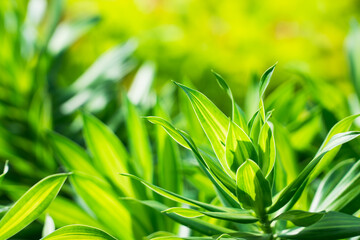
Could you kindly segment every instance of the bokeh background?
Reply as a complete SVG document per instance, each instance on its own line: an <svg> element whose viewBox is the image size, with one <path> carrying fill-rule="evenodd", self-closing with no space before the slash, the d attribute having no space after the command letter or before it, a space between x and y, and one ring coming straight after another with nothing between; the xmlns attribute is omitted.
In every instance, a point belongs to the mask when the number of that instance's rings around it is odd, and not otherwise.
<svg viewBox="0 0 360 240"><path fill-rule="evenodd" d="M70 48L66 55L61 78L70 79L90 64L92 60L113 45L134 37L138 42L136 56L139 61L152 61L157 65L158 81L164 82L173 79L178 80L184 76L197 83L200 89L212 84L210 70L213 69L223 75L237 90L235 94L242 97L241 90L246 87L252 74L261 73L277 61L279 66L274 84L278 81L283 81L289 78L287 69L296 68L309 72L314 76L336 84L344 91L349 92L349 73L344 45L345 40L350 28L350 22L359 16L360 2L353 0L336 2L322 0L310 1L236 1L232 0L216 1L173 0L169 1L152 0L116 1L66 1L64 8L64 21L91 14L100 16L101 20L87 35Z"/></svg>

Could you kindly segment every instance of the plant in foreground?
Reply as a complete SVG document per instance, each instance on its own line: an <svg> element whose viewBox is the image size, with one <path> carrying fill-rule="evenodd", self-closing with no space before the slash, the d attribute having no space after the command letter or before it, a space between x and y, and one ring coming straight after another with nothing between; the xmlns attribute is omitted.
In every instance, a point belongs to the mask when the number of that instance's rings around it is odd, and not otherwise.
<svg viewBox="0 0 360 240"><path fill-rule="evenodd" d="M147 117L150 122L161 125L170 136L182 146L192 151L195 156L200 167L211 181L217 191L217 199L211 204L194 200L177 194L155 185L134 175L123 174L139 181L149 188L161 195L177 202L189 205L191 207L174 207L170 208L156 201L145 201L135 200L155 209L160 210L166 215L196 231L211 237L191 237L187 239L211 239L215 238L250 239L341 239L360 235L360 219L353 215L359 210L359 206L351 204L360 193L360 186L359 161L348 160L337 165L322 181L311 203L310 211L300 210L294 210L295 203L302 201L301 196L305 189L317 175L322 162L334 158L341 145L359 136L360 132L356 131L349 131L352 123L359 115L350 116L342 120L333 126L315 156L292 182L280 189L278 184L286 173L286 159L279 159L276 153L280 146L275 143L274 132L274 125L270 122L272 111L266 111L262 99L275 67L274 65L264 73L260 81L259 90L259 109L247 122L240 109L235 103L230 89L226 83L220 76L216 75L219 84L225 90L232 100L232 115L229 119L207 98L199 92L177 83L187 95L202 127L211 145L211 149L200 146L196 138L192 138L186 132L177 129L167 121L159 117ZM159 232L149 237L156 239L182 239L169 233ZM214 224L214 219L220 220Z"/></svg>

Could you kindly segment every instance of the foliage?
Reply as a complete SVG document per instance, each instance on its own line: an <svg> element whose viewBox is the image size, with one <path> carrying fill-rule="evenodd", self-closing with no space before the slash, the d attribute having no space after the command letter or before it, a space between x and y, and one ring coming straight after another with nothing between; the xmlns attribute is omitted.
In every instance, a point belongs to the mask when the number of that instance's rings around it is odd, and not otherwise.
<svg viewBox="0 0 360 240"><path fill-rule="evenodd" d="M338 185L333 185L337 182L328 183L331 177L325 177L313 200L312 211L292 210L304 191L308 184L313 178L314 170L330 156L334 156L338 152L341 145L352 140L360 135L359 131L349 131L351 124L359 115L350 116L336 123L329 132L315 156L293 180L280 189L276 188L276 182L281 181L282 174L288 175L285 161L281 161L275 153L283 146L276 144L274 133L277 129L270 121L272 112L266 111L264 105L262 97L274 70L274 66L266 71L260 81L259 93L260 99L258 111L251 117L246 127L242 127L245 120L233 101L232 118L228 118L202 93L177 83L186 93L200 123L211 145L213 152L208 153L196 144L196 139L181 130L177 129L165 120L158 117L148 117L151 122L161 125L170 136L181 145L191 150L197 159L199 166L209 178L217 191L217 198L222 206L200 202L178 195L132 175L125 175L138 180L151 189L161 195L178 202L185 203L196 208L170 208L162 211L167 214L177 214L182 217L180 222L184 224L186 217L191 220L185 225L206 235L212 235L219 238L264 239L337 239L360 235L357 225L360 221L357 217L350 216L358 210L355 206L350 210L350 214L341 213L345 205L355 199L359 193L359 189L355 186L360 178L358 167L359 163L348 162L348 171ZM216 219L225 220L224 229L219 229L214 226L209 232L208 225L192 224L192 218L204 215ZM219 82L223 89L227 91L232 101L231 91L221 77L217 75ZM276 164L281 164L283 172L277 172ZM286 221L289 221L297 227L287 226ZM342 176L331 172L332 176ZM338 166L336 170L341 169L345 166ZM214 157L207 157L206 154Z"/></svg>

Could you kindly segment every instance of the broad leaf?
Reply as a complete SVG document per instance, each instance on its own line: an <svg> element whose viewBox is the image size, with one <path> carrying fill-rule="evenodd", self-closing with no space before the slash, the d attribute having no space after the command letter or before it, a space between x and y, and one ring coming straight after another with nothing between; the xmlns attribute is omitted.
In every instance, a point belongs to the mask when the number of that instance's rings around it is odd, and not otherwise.
<svg viewBox="0 0 360 240"><path fill-rule="evenodd" d="M92 165L92 161L88 155L85 150L75 143L65 137L54 132L49 132L48 137L55 151L55 155L57 155L64 166L70 171L75 171L84 172L90 174L94 176L100 176L98 172Z"/></svg>
<svg viewBox="0 0 360 240"><path fill-rule="evenodd" d="M266 180L257 164L251 160L247 159L239 168L236 175L237 181L237 196L242 206L247 209L253 209L258 215L262 216L265 212L264 212L266 207L270 206L272 202L270 186L269 182Z"/></svg>
<svg viewBox="0 0 360 240"><path fill-rule="evenodd" d="M118 200L118 195L113 191L111 187L107 182L96 179L90 176L83 175L79 174L73 174L70 179L71 183L74 187L77 193L96 216L99 221L111 230L111 234L121 239L131 239L135 236L132 230L132 223L137 219L132 219L130 214L126 207ZM118 231L120 227L123 231ZM135 223L139 226L141 224Z"/></svg>
<svg viewBox="0 0 360 240"><path fill-rule="evenodd" d="M275 163L276 153L275 140L272 128L270 127L269 122L265 122L261 129L258 141L259 147L259 164L264 175L267 178L271 172L273 168Z"/></svg>
<svg viewBox="0 0 360 240"><path fill-rule="evenodd" d="M56 174L45 178L36 184L25 193L10 209L0 221L0 239L3 240L7 239L15 234L39 217L47 208L55 198L69 174Z"/></svg>
<svg viewBox="0 0 360 240"><path fill-rule="evenodd" d="M241 164L243 164L248 158L257 160L257 156L256 151L250 139L246 133L232 121L230 121L229 126L226 142L226 161L228 166L231 170L235 172ZM233 174L234 178L236 176Z"/></svg>
<svg viewBox="0 0 360 240"><path fill-rule="evenodd" d="M323 217L325 213L319 212L320 213L314 212L309 212L298 210L292 210L283 213L273 219L272 221L281 220L285 220L290 221L297 226L309 226L317 222Z"/></svg>
<svg viewBox="0 0 360 240"><path fill-rule="evenodd" d="M128 155L124 146L112 131L104 124L99 120L92 116L87 114L83 114L84 128L84 136L87 145L93 156L95 165L97 169L102 172L105 176L109 177L124 194L128 196L134 196L134 194L131 183L128 179L120 178L118 174L120 172L129 172L128 167Z"/></svg>
<svg viewBox="0 0 360 240"><path fill-rule="evenodd" d="M115 240L117 239L113 237L107 233L97 228L92 227L84 225L70 225L61 228L41 239L42 240L71 240L75 239L82 240Z"/></svg>

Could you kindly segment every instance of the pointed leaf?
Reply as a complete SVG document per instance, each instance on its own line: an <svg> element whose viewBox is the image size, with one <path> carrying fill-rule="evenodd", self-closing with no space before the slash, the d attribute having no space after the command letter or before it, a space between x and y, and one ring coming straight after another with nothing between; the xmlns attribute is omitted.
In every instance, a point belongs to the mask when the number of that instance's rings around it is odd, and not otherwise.
<svg viewBox="0 0 360 240"><path fill-rule="evenodd" d="M283 213L273 219L272 221L281 220L285 220L290 221L297 226L309 226L317 222L323 217L325 213L323 212L318 212L320 213L314 212L309 212L298 210L292 210Z"/></svg>
<svg viewBox="0 0 360 240"><path fill-rule="evenodd" d="M48 137L54 149L55 153L59 158L62 164L70 171L75 171L84 172L95 176L99 176L99 174L96 170L92 165L92 162L85 150L75 143L63 136L54 132L49 132Z"/></svg>
<svg viewBox="0 0 360 240"><path fill-rule="evenodd" d="M181 84L175 83L182 88L187 95L191 103L200 123L210 142L217 157L222 164L224 164L225 144L229 120L206 96L199 92L195 90L189 88ZM223 165L225 171L227 167Z"/></svg>
<svg viewBox="0 0 360 240"><path fill-rule="evenodd" d="M120 172L129 172L127 164L128 164L128 155L124 146L112 131L104 124L99 120L92 116L88 114L83 114L84 128L84 136L87 145L93 156L95 165L98 170L102 172L105 176L109 177L124 194L128 196L134 196L134 194L131 183L128 179L121 178L118 174Z"/></svg>
<svg viewBox="0 0 360 240"><path fill-rule="evenodd" d="M0 221L0 239L3 240L7 239L15 234L39 217L43 213L53 200L55 198L69 174L56 174L45 178L40 181L27 191L10 209Z"/></svg>
<svg viewBox="0 0 360 240"><path fill-rule="evenodd" d="M148 181L152 181L153 167L153 159L148 134L145 125L143 121L139 116L139 114L135 106L131 103L129 99L125 97L127 122L127 128L128 138L130 142L130 150L134 166L137 171L138 169L138 174Z"/></svg>
<svg viewBox="0 0 360 240"><path fill-rule="evenodd" d="M129 177L139 181L146 186L157 193L174 201L191 205L192 206L201 207L210 211L223 211L223 209L219 207L205 203L190 199L167 190L152 184L136 176L129 174L122 173L121 175Z"/></svg>
<svg viewBox="0 0 360 240"><path fill-rule="evenodd" d="M262 76L260 80L259 93L260 98L262 98L267 87L269 83L273 73L276 66L276 64L273 65L273 66L266 70L264 74Z"/></svg>

